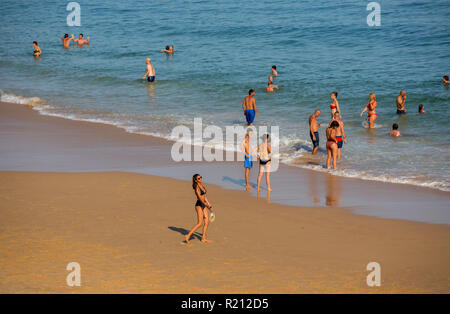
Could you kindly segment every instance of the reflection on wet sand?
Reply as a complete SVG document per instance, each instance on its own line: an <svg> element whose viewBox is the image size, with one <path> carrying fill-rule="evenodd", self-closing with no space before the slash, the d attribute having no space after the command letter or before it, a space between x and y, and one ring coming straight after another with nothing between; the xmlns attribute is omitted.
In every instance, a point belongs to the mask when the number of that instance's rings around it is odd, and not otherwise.
<svg viewBox="0 0 450 314"><path fill-rule="evenodd" d="M318 181L317 183L318 176L311 172L308 172L308 176L309 178L308 180L310 184L309 183L310 196L314 204L318 204L320 203L320 199L318 195Z"/></svg>
<svg viewBox="0 0 450 314"><path fill-rule="evenodd" d="M327 175L326 177L327 181L326 185L327 187L325 201L326 205L331 207L335 207L339 206L340 198L340 191L339 178L335 176L331 175Z"/></svg>
<svg viewBox="0 0 450 314"><path fill-rule="evenodd" d="M267 191L267 194L266 199L267 203L271 203L271 191ZM261 191L257 191L257 197L258 199L261 198Z"/></svg>

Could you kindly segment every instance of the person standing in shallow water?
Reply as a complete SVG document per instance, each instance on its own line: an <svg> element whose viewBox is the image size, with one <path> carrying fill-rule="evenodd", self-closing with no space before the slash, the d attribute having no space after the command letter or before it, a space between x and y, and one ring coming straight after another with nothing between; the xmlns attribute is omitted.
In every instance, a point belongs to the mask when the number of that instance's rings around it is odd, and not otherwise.
<svg viewBox="0 0 450 314"><path fill-rule="evenodd" d="M270 177L271 169L270 171L271 163L271 158L272 152L270 144L269 146L270 137L268 133L263 136L263 142L257 148L260 165L259 170L257 181L257 190L260 191L260 185L262 177L265 172L266 176L266 183L268 191L270 192L272 191L270 183Z"/></svg>
<svg viewBox="0 0 450 314"><path fill-rule="evenodd" d="M321 125L317 122L317 117L321 116L321 112L318 108L309 118L310 133L310 137L313 144L313 148L312 155L316 155L318 148L319 150L319 136L318 129Z"/></svg>
<svg viewBox="0 0 450 314"><path fill-rule="evenodd" d="M247 124L248 126L253 125L254 120L255 118L255 114L259 119L259 115L254 98L255 92L253 89L250 89L248 93L249 95L244 98L242 107L244 115L246 118Z"/></svg>
<svg viewBox="0 0 450 314"><path fill-rule="evenodd" d="M73 33L71 37L68 36L68 34L66 34L62 37L59 38L63 41L63 47L64 49L68 49L70 45L70 41L74 40L74 36Z"/></svg>
<svg viewBox="0 0 450 314"><path fill-rule="evenodd" d="M338 149L338 154L337 156L339 161L341 158L341 152L343 145L343 143L347 144L346 136L344 127L344 123L340 120L340 114L337 110L334 114L333 118L330 122L329 127L333 121L337 121L339 124L339 128L336 129L336 137Z"/></svg>
<svg viewBox="0 0 450 314"><path fill-rule="evenodd" d="M248 130L242 143L241 144L241 149L244 153L244 163L245 173L246 189L247 191L251 189L252 187L249 183L249 175L251 170L253 166L253 148L252 150L250 139L253 132L250 128Z"/></svg>
<svg viewBox="0 0 450 314"><path fill-rule="evenodd" d="M207 229L209 225L209 219L208 210L212 212L212 207L206 196L206 188L202 182L202 176L198 174L194 174L193 179L193 184L192 186L194 190L195 194L197 198L197 202L195 204L195 209L197 213L198 222L185 237L187 243L189 244L190 238L195 231L203 225L203 232L201 242L206 243L211 242L206 238Z"/></svg>
<svg viewBox="0 0 450 314"><path fill-rule="evenodd" d="M406 101L406 91L404 90L402 90L396 100L397 110L397 114L406 114L406 109L405 105Z"/></svg>
<svg viewBox="0 0 450 314"><path fill-rule="evenodd" d="M327 141L326 145L327 151L327 157L326 168L329 169L332 161L332 165L334 170L336 170L336 161L338 153L338 149L337 140L336 136L337 130L340 127L338 122L336 121L332 121L329 127L327 128L326 133Z"/></svg>
<svg viewBox="0 0 450 314"><path fill-rule="evenodd" d="M340 109L338 99L337 101L338 92L334 91L336 92L332 92L331 95L332 103L330 104L331 116L333 119L335 112L341 112Z"/></svg>
<svg viewBox="0 0 450 314"><path fill-rule="evenodd" d="M141 79L145 80L147 77L148 82L154 82L155 78L155 69L152 63L150 58L147 58L146 61L146 72L143 78Z"/></svg>
<svg viewBox="0 0 450 314"><path fill-rule="evenodd" d="M360 116L362 117L363 113L368 110L368 115L367 122L369 126L370 129L374 128L375 122L377 118L376 108L377 108L376 96L374 93L370 93L369 96L369 102L364 108L361 112Z"/></svg>
<svg viewBox="0 0 450 314"><path fill-rule="evenodd" d="M74 43L75 42L79 45L77 46L82 46L86 44L89 45L90 43L90 37L89 35L87 40L84 39L84 35L83 34L79 34L79 38L78 39L74 39Z"/></svg>

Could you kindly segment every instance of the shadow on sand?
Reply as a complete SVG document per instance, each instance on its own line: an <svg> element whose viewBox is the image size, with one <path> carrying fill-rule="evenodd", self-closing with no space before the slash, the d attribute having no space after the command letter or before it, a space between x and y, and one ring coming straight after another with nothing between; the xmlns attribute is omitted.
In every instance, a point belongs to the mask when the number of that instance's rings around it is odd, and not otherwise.
<svg viewBox="0 0 450 314"><path fill-rule="evenodd" d="M184 236L188 234L189 232L189 230L182 228L175 227L171 226L170 226L167 228L173 231L177 232L183 235ZM201 234L197 233L199 232L194 232L192 235L192 236L197 238L197 239L201 240ZM192 237L191 238L192 240Z"/></svg>

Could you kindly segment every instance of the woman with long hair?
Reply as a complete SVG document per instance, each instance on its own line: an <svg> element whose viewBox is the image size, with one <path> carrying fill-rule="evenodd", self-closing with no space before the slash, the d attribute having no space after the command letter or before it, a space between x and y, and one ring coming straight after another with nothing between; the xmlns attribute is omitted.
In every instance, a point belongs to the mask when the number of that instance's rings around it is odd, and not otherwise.
<svg viewBox="0 0 450 314"><path fill-rule="evenodd" d="M201 241L205 243L211 242L206 238L206 234L209 223L209 217L207 209L212 212L212 207L208 200L206 196L206 188L202 182L202 176L198 174L194 174L192 187L193 187L195 194L197 198L197 202L195 204L195 209L197 213L198 222L197 223L186 236L186 243L189 243L190 238L193 233L203 224L203 232Z"/></svg>
<svg viewBox="0 0 450 314"><path fill-rule="evenodd" d="M327 169L331 166L331 161L332 159L333 169L336 170L336 161L338 153L338 148L336 136L337 130L340 126L338 121L332 121L329 127L327 128L326 133L327 141L326 146L328 155L326 165Z"/></svg>

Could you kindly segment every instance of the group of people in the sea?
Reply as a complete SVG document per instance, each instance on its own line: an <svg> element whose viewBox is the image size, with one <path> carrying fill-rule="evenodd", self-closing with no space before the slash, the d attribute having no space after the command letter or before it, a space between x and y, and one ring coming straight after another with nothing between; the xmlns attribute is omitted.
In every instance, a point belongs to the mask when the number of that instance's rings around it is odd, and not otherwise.
<svg viewBox="0 0 450 314"><path fill-rule="evenodd" d="M87 40L84 39L84 35L83 34L79 34L79 38L76 39L73 33L69 38L69 34L63 34L65 35L59 38L62 40L63 48L67 50L70 46L70 42L73 41L79 46L89 45L90 41L90 38L89 35ZM33 56L37 57L41 56L43 52L39 45L38 45L37 41L33 41Z"/></svg>

